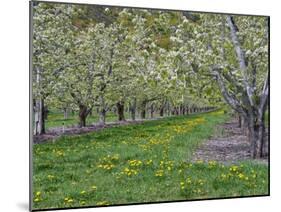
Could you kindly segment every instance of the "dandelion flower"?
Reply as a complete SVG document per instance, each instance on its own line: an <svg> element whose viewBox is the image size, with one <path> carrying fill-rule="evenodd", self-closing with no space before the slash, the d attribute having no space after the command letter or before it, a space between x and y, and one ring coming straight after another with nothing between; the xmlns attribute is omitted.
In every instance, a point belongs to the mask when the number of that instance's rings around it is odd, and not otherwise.
<svg viewBox="0 0 281 212"><path fill-rule="evenodd" d="M241 173L239 173L238 177L241 179L245 178L243 177L245 176Z"/></svg>
<svg viewBox="0 0 281 212"><path fill-rule="evenodd" d="M101 202L97 202L96 205L100 206L104 205L108 205L109 203L106 201L99 201Z"/></svg>
<svg viewBox="0 0 281 212"><path fill-rule="evenodd" d="M164 171L162 170L158 170L157 172L156 170L155 176L159 177L163 176Z"/></svg>
<svg viewBox="0 0 281 212"><path fill-rule="evenodd" d="M41 200L39 198L35 198L34 201L35 202L39 202Z"/></svg>

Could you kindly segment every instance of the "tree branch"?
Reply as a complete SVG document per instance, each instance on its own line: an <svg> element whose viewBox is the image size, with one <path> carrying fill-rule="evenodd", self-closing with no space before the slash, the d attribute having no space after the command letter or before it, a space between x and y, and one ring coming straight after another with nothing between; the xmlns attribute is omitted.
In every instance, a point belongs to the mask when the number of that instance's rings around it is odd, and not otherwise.
<svg viewBox="0 0 281 212"><path fill-rule="evenodd" d="M240 45L240 43L237 36L238 29L234 21L233 17L229 16L227 16L227 22L229 26L230 29L232 42L235 48L236 53L238 60L240 69L241 69L243 76L243 81L245 88L246 92L247 90L247 95L249 99L251 106L254 106L253 97L253 90L251 86L249 84L247 75L246 71L247 67L246 64L245 55Z"/></svg>
<svg viewBox="0 0 281 212"><path fill-rule="evenodd" d="M216 79L220 88L222 94L227 103L236 111L241 114L246 115L245 111L243 109L240 105L238 101L229 94L221 76L219 71L217 67L215 67L211 69L211 71L216 77Z"/></svg>
<svg viewBox="0 0 281 212"><path fill-rule="evenodd" d="M268 83L269 85L269 74L267 73L266 79L265 79L262 92L260 96L259 112L265 111L264 110L268 97L269 89Z"/></svg>

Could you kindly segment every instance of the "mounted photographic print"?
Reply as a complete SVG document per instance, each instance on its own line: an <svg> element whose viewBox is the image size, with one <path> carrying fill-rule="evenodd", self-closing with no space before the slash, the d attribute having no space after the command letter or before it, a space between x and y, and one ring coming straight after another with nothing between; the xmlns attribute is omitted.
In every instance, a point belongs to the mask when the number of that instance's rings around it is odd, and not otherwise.
<svg viewBox="0 0 281 212"><path fill-rule="evenodd" d="M44 210L169 202L263 196L269 196L269 16L243 15L162 9L134 8L117 6L31 1L30 6L30 202L30 210Z"/></svg>

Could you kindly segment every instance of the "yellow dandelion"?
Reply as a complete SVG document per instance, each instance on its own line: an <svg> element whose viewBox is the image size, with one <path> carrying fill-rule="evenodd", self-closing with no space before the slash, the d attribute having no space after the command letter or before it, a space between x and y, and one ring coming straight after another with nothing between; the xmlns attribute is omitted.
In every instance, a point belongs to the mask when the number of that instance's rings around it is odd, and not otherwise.
<svg viewBox="0 0 281 212"><path fill-rule="evenodd" d="M186 178L188 179L186 180L188 184L191 184L192 182L190 178Z"/></svg>
<svg viewBox="0 0 281 212"><path fill-rule="evenodd" d="M87 192L84 190L79 193L81 194L85 194Z"/></svg>
<svg viewBox="0 0 281 212"><path fill-rule="evenodd" d="M106 201L99 201L101 202L97 202L96 205L100 206L104 205L108 205L109 203Z"/></svg>
<svg viewBox="0 0 281 212"><path fill-rule="evenodd" d="M155 176L159 177L163 176L164 171L162 170L157 170L155 174Z"/></svg>
<svg viewBox="0 0 281 212"><path fill-rule="evenodd" d="M153 162L152 161L151 159L147 161L146 164L149 165Z"/></svg>
<svg viewBox="0 0 281 212"><path fill-rule="evenodd" d="M41 200L39 198L35 198L34 201L35 202L39 202Z"/></svg>
<svg viewBox="0 0 281 212"><path fill-rule="evenodd" d="M221 174L221 178L225 179L227 176L225 174Z"/></svg>
<svg viewBox="0 0 281 212"><path fill-rule="evenodd" d="M55 177L53 175L49 175L47 176L49 179L53 179Z"/></svg>
<svg viewBox="0 0 281 212"><path fill-rule="evenodd" d="M204 184L203 180L199 179L198 181L199 185L203 185Z"/></svg>
<svg viewBox="0 0 281 212"><path fill-rule="evenodd" d="M125 172L129 172L129 169L127 168L124 169Z"/></svg>
<svg viewBox="0 0 281 212"><path fill-rule="evenodd" d="M230 167L230 171L236 172L238 170L238 166L234 165L235 166Z"/></svg>
<svg viewBox="0 0 281 212"><path fill-rule="evenodd" d="M239 173L238 177L241 179L245 178L244 177L244 174L240 173Z"/></svg>

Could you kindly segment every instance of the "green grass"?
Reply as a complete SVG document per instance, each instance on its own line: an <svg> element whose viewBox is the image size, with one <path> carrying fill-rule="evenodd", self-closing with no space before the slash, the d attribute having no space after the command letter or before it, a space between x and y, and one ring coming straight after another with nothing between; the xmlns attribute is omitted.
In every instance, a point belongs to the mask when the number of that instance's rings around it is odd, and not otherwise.
<svg viewBox="0 0 281 212"><path fill-rule="evenodd" d="M217 125L224 122L229 118L219 111L210 113L176 117L146 122L142 124L109 128L100 131L78 136L62 137L54 143L36 144L33 150L34 169L33 178L33 209L88 206L136 203L144 202L167 201L251 195L264 195L268 193L267 166L244 162L236 166L218 164L214 162L207 164L199 162L193 163L188 162L193 152L199 144L212 135Z"/></svg>
<svg viewBox="0 0 281 212"><path fill-rule="evenodd" d="M49 112L47 120L45 122L46 129L54 128L55 127L59 127L63 126L63 123L66 126L77 126L79 122L78 115L77 113L71 114L73 113L69 113L67 119L64 118L64 114L61 112L56 111L52 111L50 112ZM86 120L86 124L89 125L94 123L98 123L99 119L99 117L96 113L93 115L89 115ZM106 122L113 122L118 121L118 117L115 113L111 112L108 112L106 115ZM131 119L130 115L129 113L125 113L125 118L127 119ZM156 117L157 117L156 113L155 116Z"/></svg>
<svg viewBox="0 0 281 212"><path fill-rule="evenodd" d="M79 114L73 113L75 114L70 113L68 114L68 118L66 119L64 118L64 114L60 112L50 112L46 121L46 129L63 126L63 124L66 126L77 126L79 122L78 115ZM95 123L97 123L99 119L98 115L89 115L87 119L86 118L87 125ZM108 112L106 116L106 121L109 122L113 121L117 121L117 115L111 112ZM128 113L127 116L129 115Z"/></svg>

